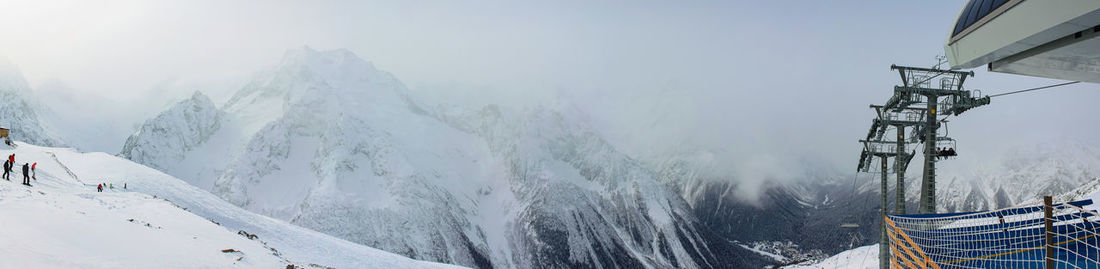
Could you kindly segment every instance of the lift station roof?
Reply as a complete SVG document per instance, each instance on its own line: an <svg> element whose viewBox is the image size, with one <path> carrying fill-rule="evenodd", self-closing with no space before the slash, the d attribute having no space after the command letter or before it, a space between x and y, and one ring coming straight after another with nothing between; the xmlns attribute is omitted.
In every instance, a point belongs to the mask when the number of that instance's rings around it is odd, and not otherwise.
<svg viewBox="0 0 1100 269"><path fill-rule="evenodd" d="M962 9L954 25L950 30L945 49L949 63L953 69L969 69L985 65L992 71L1058 79L1100 83L1100 0L970 0Z"/></svg>

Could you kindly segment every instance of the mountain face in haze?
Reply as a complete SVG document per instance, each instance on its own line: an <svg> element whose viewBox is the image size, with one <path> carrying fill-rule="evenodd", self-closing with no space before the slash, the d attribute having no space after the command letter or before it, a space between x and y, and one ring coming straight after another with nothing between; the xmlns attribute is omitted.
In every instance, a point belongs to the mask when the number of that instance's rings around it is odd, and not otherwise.
<svg viewBox="0 0 1100 269"><path fill-rule="evenodd" d="M759 266L765 262L761 257L718 237L694 214L688 203L659 179L659 175L613 147L571 112L542 108L519 111L493 106L470 109L441 105L428 107L409 95L401 81L345 50L319 52L305 47L287 52L280 63L256 77L220 109L197 97L181 103L149 121L129 139L121 155L157 167L247 209L362 244L421 259L487 268L617 268L621 267L692 268Z"/></svg>
<svg viewBox="0 0 1100 269"><path fill-rule="evenodd" d="M124 145L120 156L151 167L162 170L183 159L185 152L206 141L213 133L219 129L222 113L208 97L199 92L195 92L191 98L181 101L168 110L163 112L156 117L145 122L137 133L129 138ZM143 137L158 137L163 138L154 140L146 139L139 139Z"/></svg>
<svg viewBox="0 0 1100 269"><path fill-rule="evenodd" d="M38 117L42 110L41 105L35 97L22 74L15 66L0 58L0 127L9 128L12 139L39 145L54 146L59 146L63 144L42 120Z"/></svg>
<svg viewBox="0 0 1100 269"><path fill-rule="evenodd" d="M814 253L819 255L830 254L868 243L877 239L877 224L872 225L878 219L879 205L878 184L868 184L866 176L860 178L865 180L854 187L851 178L846 178L840 173L831 169L817 168L811 163L795 164L802 173L794 175L797 181L766 181L758 188L758 197L746 198L739 190L747 179L717 178L706 171L713 168L713 153L703 150L653 156L642 158L646 163L655 168L661 181L677 192L689 204L690 209L703 225L719 240L731 241L747 247L754 244L790 244L789 251L803 255ZM785 259L773 260L771 265L808 257L795 257L786 255ZM856 223L861 227L841 229L841 224Z"/></svg>
<svg viewBox="0 0 1100 269"><path fill-rule="evenodd" d="M1100 148L1080 141L1057 140L1043 144L1013 147L1004 156L985 165L971 168L967 172L950 175L942 175L938 180L938 210L950 212L975 211L1006 207L1038 199L1044 195L1054 195L1069 192L1100 176ZM916 190L919 184L907 187ZM911 203L916 203L918 199L911 199ZM912 180L915 184L919 180Z"/></svg>

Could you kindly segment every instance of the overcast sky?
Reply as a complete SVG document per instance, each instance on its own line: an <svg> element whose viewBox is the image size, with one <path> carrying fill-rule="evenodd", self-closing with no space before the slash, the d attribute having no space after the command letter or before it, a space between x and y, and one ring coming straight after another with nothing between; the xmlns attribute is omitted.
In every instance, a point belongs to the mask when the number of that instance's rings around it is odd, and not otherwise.
<svg viewBox="0 0 1100 269"><path fill-rule="evenodd" d="M715 161L735 177L769 179L795 176L785 173L804 159L821 160L844 171L853 170L860 146L855 142L867 132L873 113L866 105L884 102L899 79L890 64L930 66L943 51L944 39L963 3L959 1L441 1L4 1L0 6L0 52L21 68L33 88L59 81L73 92L105 96L130 104L112 111L127 116L90 149L115 152L136 121L150 117L166 104L200 89L222 102L251 74L276 62L286 49L307 45L319 50L346 48L397 76L418 94L431 101L475 105L494 103L518 106L567 103L591 115L591 122L627 152L646 154L698 149L719 152ZM992 105L969 112L950 124L952 135L960 141L960 151L989 153L1007 143L1036 143L1052 138L1089 140L1098 132L1094 101L1100 98L1100 85L1080 84L1047 91L995 98ZM977 77L968 80L968 87L994 93L1051 84L1058 81L977 71Z"/></svg>

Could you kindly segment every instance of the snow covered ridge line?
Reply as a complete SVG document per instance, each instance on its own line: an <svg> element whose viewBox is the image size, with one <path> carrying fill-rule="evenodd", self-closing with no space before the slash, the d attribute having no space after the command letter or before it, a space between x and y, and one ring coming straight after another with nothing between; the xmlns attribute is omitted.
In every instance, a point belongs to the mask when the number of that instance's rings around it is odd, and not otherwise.
<svg viewBox="0 0 1100 269"><path fill-rule="evenodd" d="M177 179L150 168L103 153L80 153L71 149L42 147L17 142L18 148L0 148L0 155L15 154L17 162L37 162L37 179L28 187L13 181L0 180L0 230L0 268L283 268L290 264L305 268L459 268L455 266L420 261L356 244L246 211ZM96 192L96 186L102 183L115 188L105 187L103 192Z"/></svg>

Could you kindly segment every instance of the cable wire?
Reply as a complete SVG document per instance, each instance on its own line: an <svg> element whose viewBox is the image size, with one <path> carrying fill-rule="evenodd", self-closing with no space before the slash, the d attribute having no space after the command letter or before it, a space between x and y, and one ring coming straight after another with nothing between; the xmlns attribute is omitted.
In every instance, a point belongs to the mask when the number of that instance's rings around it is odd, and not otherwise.
<svg viewBox="0 0 1100 269"><path fill-rule="evenodd" d="M994 97L1007 95L1025 92L1039 90L1056 87L1080 83L1080 81L1072 81L1074 82L1069 82L1039 87L1027 89L1015 91L1004 93L989 95L989 97Z"/></svg>

